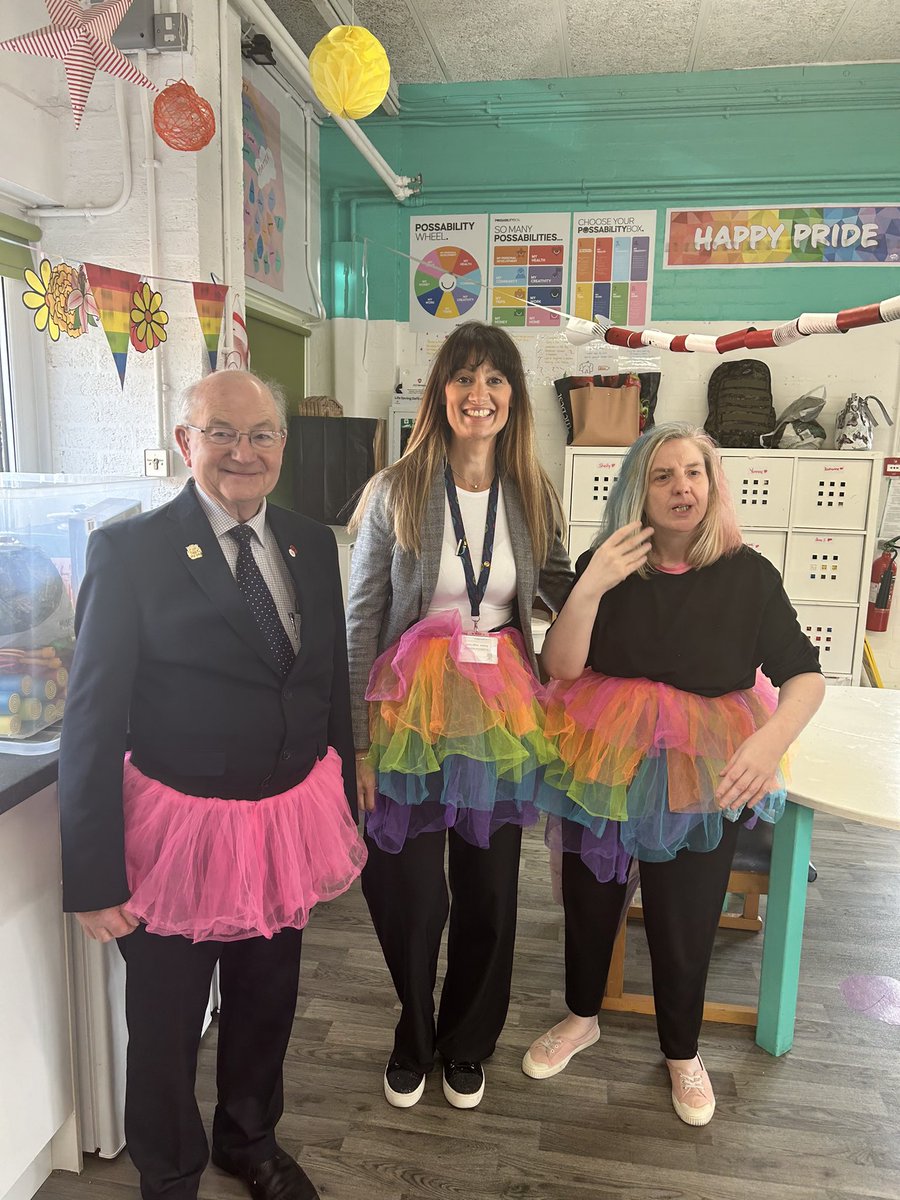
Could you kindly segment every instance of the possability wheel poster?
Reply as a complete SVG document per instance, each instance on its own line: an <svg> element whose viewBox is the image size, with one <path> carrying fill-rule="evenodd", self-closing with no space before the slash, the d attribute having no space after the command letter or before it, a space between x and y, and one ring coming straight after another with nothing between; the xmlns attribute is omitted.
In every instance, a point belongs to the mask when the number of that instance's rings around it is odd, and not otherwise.
<svg viewBox="0 0 900 1200"><path fill-rule="evenodd" d="M484 269L487 247L488 218L486 214L463 215L456 214L448 216L414 216L410 218L410 329L415 332L449 332L457 325L468 320L485 320L487 310L484 286Z"/></svg>
<svg viewBox="0 0 900 1200"><path fill-rule="evenodd" d="M541 333L561 328L561 312L565 310L567 290L571 216L567 213L524 213L520 214L492 214L490 230L490 319L492 324L523 332Z"/></svg>

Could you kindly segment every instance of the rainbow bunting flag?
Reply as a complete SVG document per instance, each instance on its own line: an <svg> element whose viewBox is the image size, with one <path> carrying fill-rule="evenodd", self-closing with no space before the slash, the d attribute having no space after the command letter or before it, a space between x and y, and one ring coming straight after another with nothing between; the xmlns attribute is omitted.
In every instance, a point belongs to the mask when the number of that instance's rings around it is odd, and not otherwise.
<svg viewBox="0 0 900 1200"><path fill-rule="evenodd" d="M84 263L85 269L103 328L119 374L120 384L123 389L128 354L132 297L135 290L140 286L141 275L90 263Z"/></svg>
<svg viewBox="0 0 900 1200"><path fill-rule="evenodd" d="M220 333L228 287L224 284L192 282L195 306L210 362L211 370L215 371Z"/></svg>

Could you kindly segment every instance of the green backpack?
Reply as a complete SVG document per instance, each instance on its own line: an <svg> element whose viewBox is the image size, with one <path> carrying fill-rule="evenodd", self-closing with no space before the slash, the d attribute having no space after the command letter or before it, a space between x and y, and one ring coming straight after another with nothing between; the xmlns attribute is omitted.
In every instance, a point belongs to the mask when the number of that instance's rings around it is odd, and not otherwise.
<svg viewBox="0 0 900 1200"><path fill-rule="evenodd" d="M761 361L750 358L721 364L713 371L708 384L708 414L704 428L721 447L744 448L760 448L762 435L771 433L776 424L769 367Z"/></svg>

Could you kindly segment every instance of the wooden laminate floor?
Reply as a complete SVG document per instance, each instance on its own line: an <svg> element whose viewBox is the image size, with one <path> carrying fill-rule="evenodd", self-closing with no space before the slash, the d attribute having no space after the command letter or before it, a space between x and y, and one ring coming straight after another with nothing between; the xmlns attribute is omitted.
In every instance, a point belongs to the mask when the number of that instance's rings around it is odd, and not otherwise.
<svg viewBox="0 0 900 1200"><path fill-rule="evenodd" d="M756 1047L749 1027L706 1025L701 1046L717 1090L718 1110L710 1126L692 1130L674 1117L652 1017L603 1014L601 1040L552 1081L527 1080L519 1066L524 1048L562 1015L562 914L549 900L546 857L538 832L527 833L522 868L518 949L510 1015L494 1058L487 1065L486 1097L477 1111L455 1112L442 1097L438 1070L429 1078L424 1099L413 1110L392 1110L382 1098L381 1077L394 1023L394 995L358 888L317 912L306 935L299 1004L286 1066L286 1112L278 1131L281 1143L300 1158L325 1200L845 1200L900 1199L900 1027L871 1020L847 1009L837 988L842 979L856 973L900 977L900 836L821 816L816 819L813 854L820 880L810 887L795 1048L777 1060ZM59 1172L42 1187L39 1200L138 1200L137 1177L125 1153L111 1163L90 1156L80 1177ZM758 935L720 931L707 998L755 1000L761 945ZM197 1092L209 1125L214 1093L215 1026L201 1049ZM648 966L642 930L631 924L626 988L647 988ZM243 1198L241 1185L210 1167L201 1184L202 1200Z"/></svg>

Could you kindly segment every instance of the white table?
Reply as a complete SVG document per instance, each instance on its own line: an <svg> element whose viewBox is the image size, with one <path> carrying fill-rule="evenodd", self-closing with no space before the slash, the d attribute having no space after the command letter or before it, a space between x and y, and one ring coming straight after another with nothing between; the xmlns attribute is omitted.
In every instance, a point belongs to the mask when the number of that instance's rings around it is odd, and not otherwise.
<svg viewBox="0 0 900 1200"><path fill-rule="evenodd" d="M900 690L830 687L821 708L792 748L787 810L774 832L758 1006L757 1043L774 1056L788 1052L793 1040L814 811L881 827L900 830Z"/></svg>

